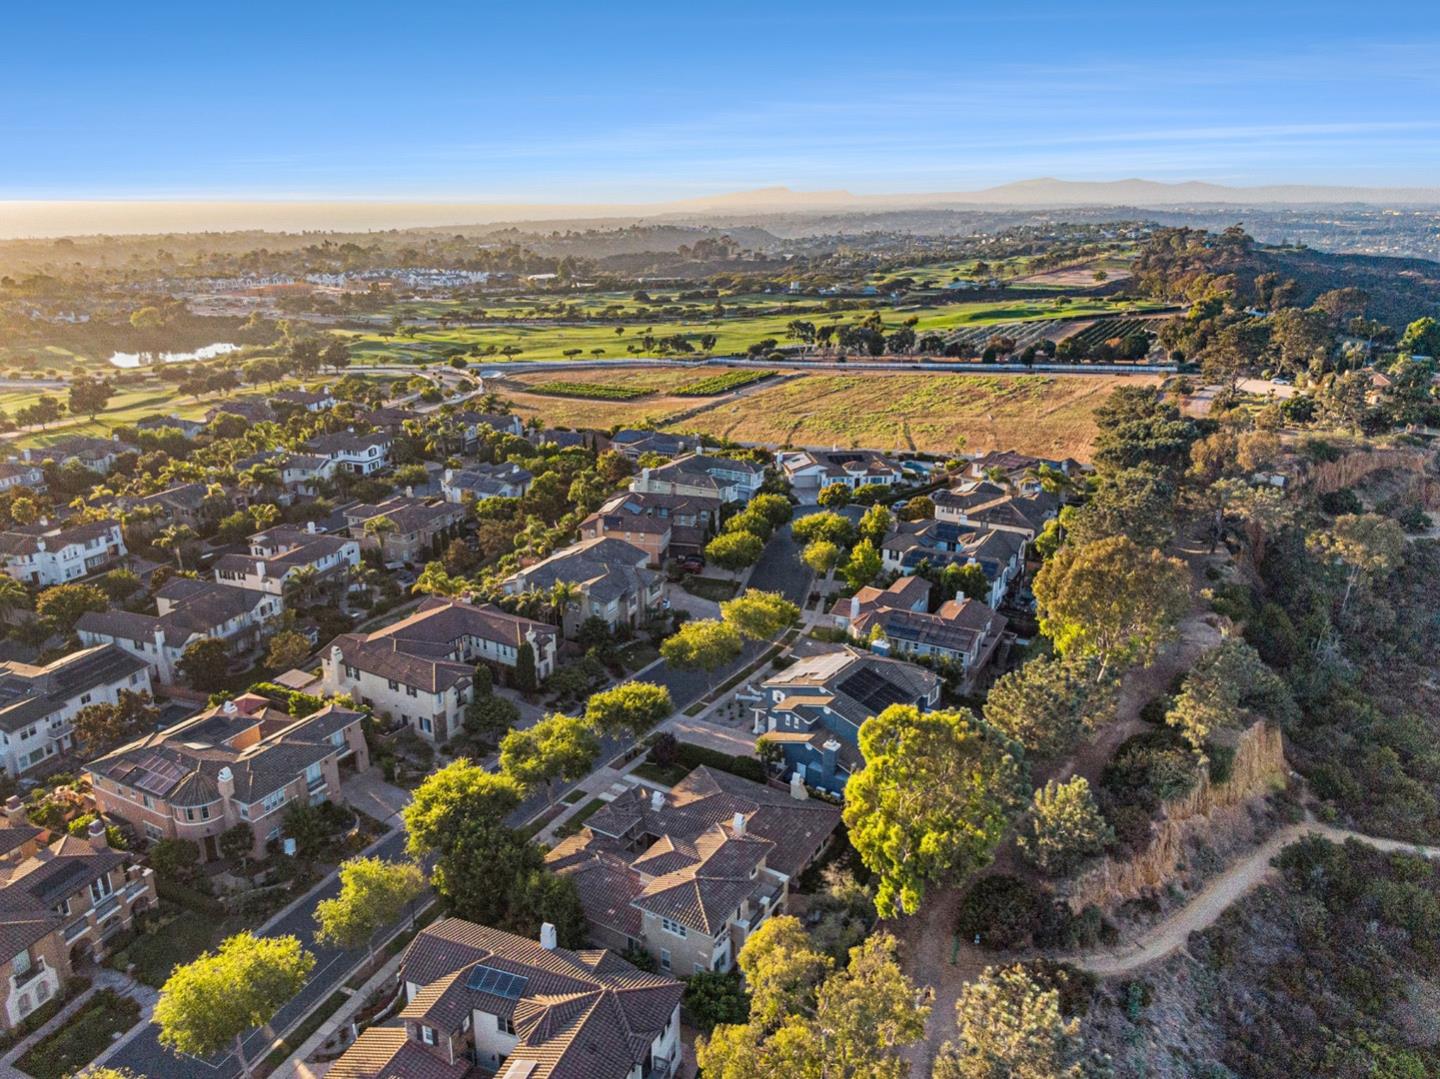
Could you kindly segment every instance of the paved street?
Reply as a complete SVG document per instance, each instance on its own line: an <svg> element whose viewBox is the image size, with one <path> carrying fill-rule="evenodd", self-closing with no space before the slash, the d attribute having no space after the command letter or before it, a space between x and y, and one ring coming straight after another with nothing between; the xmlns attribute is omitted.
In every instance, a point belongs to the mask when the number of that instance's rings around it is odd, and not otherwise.
<svg viewBox="0 0 1440 1079"><path fill-rule="evenodd" d="M340 987L350 969L364 954L314 944L314 909L320 900L334 897L339 891L338 877L333 877L262 934L266 936L295 935L317 958L316 968L304 989L278 1013L273 1028L283 1030ZM129 1068L138 1074L176 1079L230 1079L240 1073L232 1054L210 1060L176 1056L158 1043L158 1030L152 1023L115 1050L107 1065ZM749 587L778 592L801 606L808 596L812 573L799 559L800 549L787 526L775 533L749 581ZM662 662L644 671L643 679L669 687L677 710L682 712L707 692L710 684L720 685L766 649L769 643L749 642L740 658L709 678L702 672L674 670ZM252 1064L274 1038L270 1031L254 1031L246 1041L246 1052ZM372 853L394 859L403 855L404 833L398 832L382 841ZM544 807L544 795L530 799L509 818L513 826L524 824ZM607 761L627 747L622 740L608 739L602 743L601 762ZM377 798L390 792L376 792Z"/></svg>
<svg viewBox="0 0 1440 1079"><path fill-rule="evenodd" d="M280 1010L273 1024L275 1030L283 1029L321 1002L342 985L352 966L364 957L363 951L347 951L314 944L314 910L320 900L336 897L339 890L338 876L332 875L326 884L262 932L263 936L295 935L316 957L316 964L310 979L300 993ZM158 1027L150 1023L120 1047L107 1062L108 1066L129 1068L137 1074L170 1079L228 1079L241 1073L232 1054L206 1060L185 1056L177 1056L158 1043ZM256 1030L246 1039L246 1054L252 1065L274 1040L271 1032ZM378 843L370 853L394 860L403 854L405 835L397 832Z"/></svg>

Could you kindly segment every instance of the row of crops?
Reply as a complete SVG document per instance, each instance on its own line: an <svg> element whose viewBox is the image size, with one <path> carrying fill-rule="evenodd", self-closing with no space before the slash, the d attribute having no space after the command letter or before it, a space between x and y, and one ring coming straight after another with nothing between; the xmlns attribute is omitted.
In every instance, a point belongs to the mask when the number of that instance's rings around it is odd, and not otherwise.
<svg viewBox="0 0 1440 1079"><path fill-rule="evenodd" d="M712 396L722 394L770 378L777 373L772 370L735 370L703 378L680 386L671 391L675 396Z"/></svg>
<svg viewBox="0 0 1440 1079"><path fill-rule="evenodd" d="M945 345L956 344L967 346L978 351L984 348L991 338L998 336L1015 340L1018 350L1047 338L1053 341L1059 341L1069 334L1075 327L1084 324L1077 320L1068 319L1064 320L1035 320L1023 322L984 325L960 328L943 336Z"/></svg>
<svg viewBox="0 0 1440 1079"><path fill-rule="evenodd" d="M1131 318L1113 318L1099 320L1075 334L1071 339L1074 345L1086 350L1092 349L1107 341L1114 340L1123 340L1139 333L1149 338L1154 338L1155 320Z"/></svg>

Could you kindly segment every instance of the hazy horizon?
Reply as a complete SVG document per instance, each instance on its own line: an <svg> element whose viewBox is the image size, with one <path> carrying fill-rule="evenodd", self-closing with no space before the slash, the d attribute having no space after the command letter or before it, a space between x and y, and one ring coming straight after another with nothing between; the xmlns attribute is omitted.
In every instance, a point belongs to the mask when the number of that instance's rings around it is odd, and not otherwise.
<svg viewBox="0 0 1440 1079"><path fill-rule="evenodd" d="M185 3L72 11L31 6L9 13L0 88L0 201L141 200L176 204L323 201L330 205L628 206L782 185L797 190L895 194L976 190L1035 176L1093 182L1131 176L1245 186L1282 184L1427 187L1440 183L1440 26L1424 5L1381 1L1358 23L1353 6L1333 3L1245 5L1223 0L1203 12L1126 2L1086 8L1046 0L1005 10L885 10L843 0L825 5L738 3L719 12L640 2L619 12L563 2L545 7L354 4L343 12L259 1L240 19Z"/></svg>

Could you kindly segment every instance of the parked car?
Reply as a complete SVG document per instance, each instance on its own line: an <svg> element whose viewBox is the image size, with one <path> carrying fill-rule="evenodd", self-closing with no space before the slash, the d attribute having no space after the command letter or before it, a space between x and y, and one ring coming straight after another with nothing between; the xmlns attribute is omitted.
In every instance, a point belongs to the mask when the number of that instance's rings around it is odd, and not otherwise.
<svg viewBox="0 0 1440 1079"><path fill-rule="evenodd" d="M696 574L703 572L706 564L704 558L697 554L693 554L685 556L679 560L678 565L682 572Z"/></svg>

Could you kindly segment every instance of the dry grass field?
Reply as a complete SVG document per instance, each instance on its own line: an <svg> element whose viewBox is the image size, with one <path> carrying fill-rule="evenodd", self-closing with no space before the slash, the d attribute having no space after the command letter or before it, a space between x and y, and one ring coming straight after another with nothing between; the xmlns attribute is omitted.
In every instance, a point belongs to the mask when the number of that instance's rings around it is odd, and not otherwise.
<svg viewBox="0 0 1440 1079"><path fill-rule="evenodd" d="M1117 384L1157 384L1154 376L950 375L896 374L815 374L802 375L717 404L675 426L746 442L952 452L962 444L969 451L1010 448L1039 455L1088 459L1095 432L1093 412Z"/></svg>

